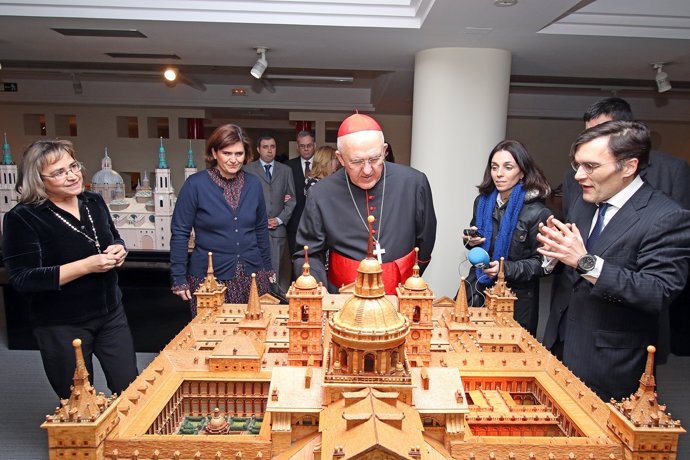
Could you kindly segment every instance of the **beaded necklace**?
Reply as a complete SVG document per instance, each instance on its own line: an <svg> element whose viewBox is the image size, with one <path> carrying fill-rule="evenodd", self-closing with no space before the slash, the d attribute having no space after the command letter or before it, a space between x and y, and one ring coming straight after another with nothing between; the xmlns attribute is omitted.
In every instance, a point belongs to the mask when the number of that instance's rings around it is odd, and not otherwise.
<svg viewBox="0 0 690 460"><path fill-rule="evenodd" d="M386 176L385 166L384 164L383 175L383 186L379 216L378 229L376 235L378 236L372 238L375 244L375 249L373 252L376 256L379 262L382 263L382 255L386 252L384 248L381 247L379 242L381 238L381 226L383 218L383 208L385 196ZM347 187L354 206L361 221L367 230L368 233L369 228L363 216L358 207L352 191L348 174L346 171L345 175ZM365 190L366 210L368 213L369 207L369 191Z"/></svg>
<svg viewBox="0 0 690 460"><path fill-rule="evenodd" d="M88 206L84 206L87 215L90 222L94 238L91 237L84 232L80 230L73 225L69 222L62 216L53 209L50 209L53 214L62 222L68 227L74 231L80 234L84 237L96 247L98 253L102 253L95 226L92 216L89 211Z"/></svg>

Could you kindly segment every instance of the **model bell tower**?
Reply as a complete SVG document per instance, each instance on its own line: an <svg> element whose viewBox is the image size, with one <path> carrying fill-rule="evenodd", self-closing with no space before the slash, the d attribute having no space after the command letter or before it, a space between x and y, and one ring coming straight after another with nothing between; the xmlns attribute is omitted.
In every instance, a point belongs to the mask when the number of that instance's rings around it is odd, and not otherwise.
<svg viewBox="0 0 690 460"><path fill-rule="evenodd" d="M419 248L415 248L415 263L412 276L406 280L404 284L397 287L399 310L408 320L410 324L410 333L406 341L405 349L411 366L416 367L429 366L431 361L431 338L433 326L432 321L432 306L434 298L434 294L420 275L420 268L418 264L418 256Z"/></svg>
<svg viewBox="0 0 690 460"><path fill-rule="evenodd" d="M167 250L171 234L170 228L174 206L174 191L171 181L171 172L167 162L165 149L163 145L163 138L160 137L159 159L155 174L156 181L153 193L155 209L155 249Z"/></svg>
<svg viewBox="0 0 690 460"><path fill-rule="evenodd" d="M506 317L513 318L514 302L518 299L508 286L505 280L504 265L504 258L502 257L499 262L500 266L496 283L490 288L485 291L486 299L486 305L490 313L497 317Z"/></svg>
<svg viewBox="0 0 690 460"><path fill-rule="evenodd" d="M15 190L17 173L17 166L13 161L9 144L7 140L7 135L5 132L2 150L2 160L0 163L0 230L2 230L2 226L4 214L13 208L17 203L18 199L18 195Z"/></svg>
<svg viewBox="0 0 690 460"><path fill-rule="evenodd" d="M200 314L202 309L207 308L216 308L222 305L225 300L225 294L227 287L218 282L214 275L214 272L212 260L212 252L208 252L208 262L207 275L200 287L193 294L196 298L197 310Z"/></svg>
<svg viewBox="0 0 690 460"><path fill-rule="evenodd" d="M292 284L286 296L289 303L288 309L289 317L287 325L289 333L289 340L288 363L293 366L306 366L310 357L317 366L321 366L323 349L322 334L323 322L322 305L324 294L324 289L310 273L310 267L308 261L308 247L304 246L305 259L302 275Z"/></svg>

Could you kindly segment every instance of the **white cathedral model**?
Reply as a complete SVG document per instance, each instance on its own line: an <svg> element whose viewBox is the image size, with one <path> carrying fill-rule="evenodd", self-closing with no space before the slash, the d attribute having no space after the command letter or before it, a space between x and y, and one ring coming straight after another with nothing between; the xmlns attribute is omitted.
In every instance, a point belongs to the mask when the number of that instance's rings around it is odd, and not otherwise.
<svg viewBox="0 0 690 460"><path fill-rule="evenodd" d="M128 250L169 250L171 220L175 203L175 196L171 181L170 169L167 162L165 149L161 138L158 162L155 172L155 181L153 189L150 184L147 171L144 172L133 197L126 197L124 182L120 174L112 169L112 162L106 147L102 163L102 168L93 175L91 181L91 190L102 195L110 210L112 218L121 236L125 241ZM17 194L15 190L17 167L12 160L9 143L5 134L2 158L0 162L0 226L5 213L17 204ZM190 142L185 170L185 180L197 171Z"/></svg>
<svg viewBox="0 0 690 460"><path fill-rule="evenodd" d="M161 137L158 164L154 172L155 177L154 188L150 185L147 170L143 174L143 179L139 182L133 197L126 197L123 178L112 168L112 164L106 148L102 163L102 169L94 174L91 181L91 190L102 195L110 210L115 225L129 250L169 250L171 220L175 203L175 197L163 142ZM185 169L185 180L197 171L190 142L187 163Z"/></svg>

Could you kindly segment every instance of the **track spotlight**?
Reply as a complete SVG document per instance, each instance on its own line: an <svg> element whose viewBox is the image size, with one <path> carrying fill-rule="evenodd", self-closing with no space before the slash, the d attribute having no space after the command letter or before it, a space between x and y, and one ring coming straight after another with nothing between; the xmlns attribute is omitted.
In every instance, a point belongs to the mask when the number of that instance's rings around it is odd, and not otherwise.
<svg viewBox="0 0 690 460"><path fill-rule="evenodd" d="M177 68L173 67L169 67L164 70L163 75L165 79L169 82L174 82L176 81L179 74L179 70Z"/></svg>
<svg viewBox="0 0 690 460"><path fill-rule="evenodd" d="M673 88L672 87L667 73L663 71L664 63L656 63L651 65L656 69L656 74L655 79L657 87L658 92L661 93L668 91Z"/></svg>
<svg viewBox="0 0 690 460"><path fill-rule="evenodd" d="M256 53L260 55L260 59L259 57L249 73L256 79L260 79L267 68L268 67L268 63L266 59L266 54L267 48L263 47L256 47Z"/></svg>

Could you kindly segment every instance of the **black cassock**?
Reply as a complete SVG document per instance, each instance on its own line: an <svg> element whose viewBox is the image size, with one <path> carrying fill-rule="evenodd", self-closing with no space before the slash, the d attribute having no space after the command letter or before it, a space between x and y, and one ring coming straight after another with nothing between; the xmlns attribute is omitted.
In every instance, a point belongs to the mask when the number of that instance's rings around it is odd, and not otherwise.
<svg viewBox="0 0 690 460"><path fill-rule="evenodd" d="M436 219L430 185L424 174L408 166L385 162L385 171L378 183L367 192L350 183L349 188L345 170L341 169L332 175L320 181L310 189L299 226L296 240L298 248L309 247L309 260L312 276L328 286L325 266L327 252L334 252L358 262L367 256L368 238L367 215L373 215L376 219L373 226L380 247L386 251L382 255L382 262L391 262L408 255L415 247L419 247L420 266L424 268L428 262L435 243ZM295 275L302 273L303 252L302 248L293 256ZM329 292L337 292L337 286L329 285ZM353 273L350 282L355 279L357 273Z"/></svg>

